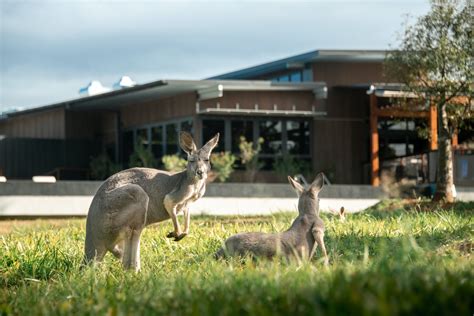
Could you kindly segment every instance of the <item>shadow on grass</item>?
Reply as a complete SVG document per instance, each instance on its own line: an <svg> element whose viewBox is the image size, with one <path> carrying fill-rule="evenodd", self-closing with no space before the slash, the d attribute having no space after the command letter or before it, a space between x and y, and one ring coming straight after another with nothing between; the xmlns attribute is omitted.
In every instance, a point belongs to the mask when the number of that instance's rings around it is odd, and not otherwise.
<svg viewBox="0 0 474 316"><path fill-rule="evenodd" d="M394 237L386 236L366 235L356 231L352 231L335 236L330 234L326 234L326 247L335 261L357 261L362 260L368 255L373 260L385 260L389 258L403 262L407 261L412 261L420 256L424 256L431 253L432 254L441 247L454 242L465 239L470 239L471 233L471 229L468 224L452 230L446 231L425 232L412 235L408 234Z"/></svg>
<svg viewBox="0 0 474 316"><path fill-rule="evenodd" d="M353 215L356 219L359 216L369 215L378 219L383 219L400 216L400 215L408 213L418 213L416 212L425 213L445 211L453 213L459 216L474 216L474 202L458 202L446 204L447 203L436 203L429 200L413 200L405 199L406 200L395 199L391 200L383 200L361 212Z"/></svg>

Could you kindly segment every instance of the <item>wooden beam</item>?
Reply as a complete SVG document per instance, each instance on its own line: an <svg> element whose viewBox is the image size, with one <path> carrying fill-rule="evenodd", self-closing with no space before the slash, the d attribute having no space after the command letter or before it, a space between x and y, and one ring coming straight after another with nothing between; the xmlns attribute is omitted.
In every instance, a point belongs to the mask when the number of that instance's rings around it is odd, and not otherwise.
<svg viewBox="0 0 474 316"><path fill-rule="evenodd" d="M390 109L376 109L376 115L379 117L384 117L405 118L424 118L428 119L430 115L430 111L413 111L397 109L393 109L389 108Z"/></svg>
<svg viewBox="0 0 474 316"><path fill-rule="evenodd" d="M379 141L378 128L378 124L377 111L378 113L377 104L377 98L375 94L370 94L370 124L371 146L371 186L380 186L379 165Z"/></svg>
<svg viewBox="0 0 474 316"><path fill-rule="evenodd" d="M429 134L430 140L430 150L434 151L438 149L438 143L437 114L437 109L435 104L430 104L429 115L429 120L430 136Z"/></svg>

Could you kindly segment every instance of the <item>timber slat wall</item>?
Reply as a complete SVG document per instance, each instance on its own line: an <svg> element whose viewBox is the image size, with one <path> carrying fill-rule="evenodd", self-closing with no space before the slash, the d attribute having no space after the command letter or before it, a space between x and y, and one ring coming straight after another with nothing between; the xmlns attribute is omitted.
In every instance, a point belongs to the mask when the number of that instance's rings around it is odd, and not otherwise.
<svg viewBox="0 0 474 316"><path fill-rule="evenodd" d="M63 108L54 109L31 113L26 114L19 116L13 116L5 120L0 121L0 133L10 137L39 138L45 138L64 139L66 134L65 129L65 112Z"/></svg>
<svg viewBox="0 0 474 316"><path fill-rule="evenodd" d="M96 141L72 140L50 139L18 138L5 138L0 141L0 172L8 179L30 179L34 175L41 175L51 171L57 167L72 168L88 168L91 156L96 156L100 151L100 144Z"/></svg>

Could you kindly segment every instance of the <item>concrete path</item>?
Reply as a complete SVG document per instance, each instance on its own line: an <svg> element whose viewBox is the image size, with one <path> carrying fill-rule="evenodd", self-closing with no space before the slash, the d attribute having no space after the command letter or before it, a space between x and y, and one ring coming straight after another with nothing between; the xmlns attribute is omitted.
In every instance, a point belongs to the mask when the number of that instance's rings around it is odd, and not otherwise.
<svg viewBox="0 0 474 316"><path fill-rule="evenodd" d="M32 195L28 196L0 196L0 216L86 216L93 196L45 196ZM297 198L247 198L227 197L223 198L213 197L204 197L191 206L191 211L193 215L266 215L283 211L296 211L297 207ZM322 211L335 210L339 210L342 205L349 212L357 212L362 210L377 203L380 199L345 199L323 198L320 202L320 207Z"/></svg>

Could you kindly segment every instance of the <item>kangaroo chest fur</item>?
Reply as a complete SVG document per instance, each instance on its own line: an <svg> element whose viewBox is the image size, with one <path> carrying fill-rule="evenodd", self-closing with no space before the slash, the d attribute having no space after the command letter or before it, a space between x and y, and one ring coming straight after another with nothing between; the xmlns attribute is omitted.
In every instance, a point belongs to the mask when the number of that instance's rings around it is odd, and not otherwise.
<svg viewBox="0 0 474 316"><path fill-rule="evenodd" d="M205 180L203 179L190 184L181 186L180 188L169 193L165 196L164 201L164 205L167 210L176 209L177 212L180 212L185 209L193 202L197 200L203 196L205 192Z"/></svg>
<svg viewBox="0 0 474 316"><path fill-rule="evenodd" d="M204 195L206 186L205 185L205 180L201 180L194 183L195 184L189 186L184 195L182 199L182 200L177 203L176 204L176 208L180 211L186 208L192 203L199 199L200 198Z"/></svg>

